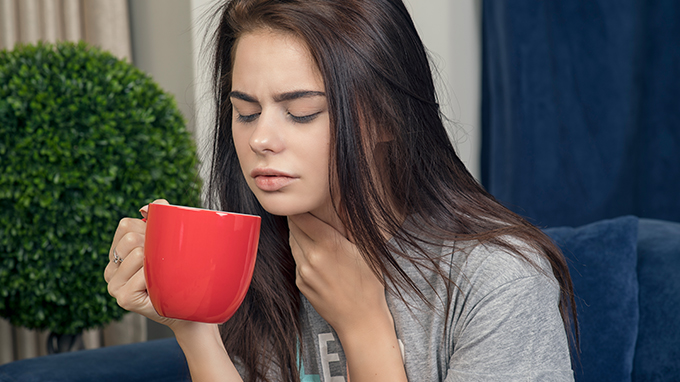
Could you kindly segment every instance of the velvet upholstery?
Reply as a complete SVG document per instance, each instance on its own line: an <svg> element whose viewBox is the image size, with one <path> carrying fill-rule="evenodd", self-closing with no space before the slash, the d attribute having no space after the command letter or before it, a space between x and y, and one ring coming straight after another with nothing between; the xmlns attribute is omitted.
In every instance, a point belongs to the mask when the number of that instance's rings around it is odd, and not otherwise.
<svg viewBox="0 0 680 382"><path fill-rule="evenodd" d="M580 332L581 354L574 361L574 371L576 382L594 381L630 381L639 322L638 305L638 281L636 272L638 221L637 217L627 216L614 219L600 221L576 228L563 227L544 230L560 247L567 258L574 286Z"/></svg>
<svg viewBox="0 0 680 382"><path fill-rule="evenodd" d="M633 371L633 381L680 381L680 224L664 221L648 219L641 219L638 240L638 267L640 318Z"/></svg>
<svg viewBox="0 0 680 382"><path fill-rule="evenodd" d="M187 382L191 380L187 364L181 349L174 338L146 342L59 354L17 361L0 366L0 382L131 382Z"/></svg>

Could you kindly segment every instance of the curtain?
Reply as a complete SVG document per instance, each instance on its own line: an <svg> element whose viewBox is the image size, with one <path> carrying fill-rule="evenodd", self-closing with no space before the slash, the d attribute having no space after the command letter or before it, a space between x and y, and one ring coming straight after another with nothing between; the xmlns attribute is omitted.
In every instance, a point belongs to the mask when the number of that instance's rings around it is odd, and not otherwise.
<svg viewBox="0 0 680 382"><path fill-rule="evenodd" d="M75 41L84 40L111 52L118 57L131 62L131 49L128 7L127 0L0 0L0 49L11 49L17 42L32 43L40 40L52 42L63 40ZM17 360L46 354L47 333L18 327L12 327L7 320L0 319L0 364ZM83 341L86 348L92 348L143 341L147 338L146 318L133 313L125 315L122 321L113 323L101 330L91 330L83 333Z"/></svg>
<svg viewBox="0 0 680 382"><path fill-rule="evenodd" d="M126 0L0 0L0 49L10 49L18 42L31 43L40 40L52 42L63 40L73 41L84 40L92 44L97 45L119 57L126 59L131 63L131 47L128 8Z"/></svg>
<svg viewBox="0 0 680 382"><path fill-rule="evenodd" d="M576 225L627 214L680 222L680 36L680 2L673 0L576 0L570 1L484 0L483 5L482 133L482 181L488 190L508 207L542 226Z"/></svg>

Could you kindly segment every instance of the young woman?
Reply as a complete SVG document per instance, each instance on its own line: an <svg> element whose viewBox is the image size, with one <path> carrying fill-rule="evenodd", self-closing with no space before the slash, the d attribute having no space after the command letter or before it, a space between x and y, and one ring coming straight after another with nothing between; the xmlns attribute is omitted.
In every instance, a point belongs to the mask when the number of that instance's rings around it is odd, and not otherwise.
<svg viewBox="0 0 680 382"><path fill-rule="evenodd" d="M124 218L116 231L105 276L111 293L122 306L170 326L185 353L194 381L383 381L572 380L568 334L575 320L571 282L563 256L542 232L499 204L472 178L456 155L443 125L425 49L401 0L234 0L223 5L215 41L216 130L210 191L214 208L261 215L262 225L257 264L249 292L235 316L221 326L159 318L148 300L142 266L145 222Z"/></svg>

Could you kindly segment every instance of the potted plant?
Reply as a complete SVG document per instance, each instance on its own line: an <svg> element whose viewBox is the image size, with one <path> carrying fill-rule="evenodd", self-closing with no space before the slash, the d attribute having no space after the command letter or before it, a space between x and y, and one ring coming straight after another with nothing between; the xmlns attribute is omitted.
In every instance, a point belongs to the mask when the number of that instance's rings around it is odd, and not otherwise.
<svg viewBox="0 0 680 382"><path fill-rule="evenodd" d="M125 313L108 294L103 274L113 233L121 217L138 215L138 208L157 197L165 197L174 203L195 206L200 204L200 183L195 145L173 98L158 87L151 78L130 64L82 42L17 46L13 51L0 51L0 314L14 325L50 331L52 336L75 335L86 329L100 327L121 317Z"/></svg>

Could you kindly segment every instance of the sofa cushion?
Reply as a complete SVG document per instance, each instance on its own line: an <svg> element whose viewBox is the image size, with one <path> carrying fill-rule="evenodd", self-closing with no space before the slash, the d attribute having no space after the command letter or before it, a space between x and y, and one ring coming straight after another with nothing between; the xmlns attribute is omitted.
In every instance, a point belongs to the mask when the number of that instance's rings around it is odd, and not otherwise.
<svg viewBox="0 0 680 382"><path fill-rule="evenodd" d="M680 223L647 219L640 219L638 246L638 278L640 286L640 322L633 369L633 381L680 381Z"/></svg>
<svg viewBox="0 0 680 382"><path fill-rule="evenodd" d="M628 216L608 220L604 220L576 228L564 227L546 229L545 231L562 250L568 262L574 286L580 333L580 356L574 359L574 373L576 381L630 381L639 321L638 305L637 250L638 218Z"/></svg>

